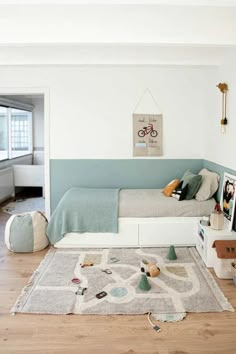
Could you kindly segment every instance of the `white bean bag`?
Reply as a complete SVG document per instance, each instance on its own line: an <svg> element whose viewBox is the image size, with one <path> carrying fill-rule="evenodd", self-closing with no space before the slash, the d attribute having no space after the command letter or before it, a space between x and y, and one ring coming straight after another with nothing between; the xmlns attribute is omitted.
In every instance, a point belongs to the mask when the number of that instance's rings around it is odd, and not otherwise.
<svg viewBox="0 0 236 354"><path fill-rule="evenodd" d="M35 252L45 248L49 243L48 239L46 235L47 220L45 216L41 212L37 211L12 215L6 224L5 233L5 242L8 249L14 252Z"/></svg>

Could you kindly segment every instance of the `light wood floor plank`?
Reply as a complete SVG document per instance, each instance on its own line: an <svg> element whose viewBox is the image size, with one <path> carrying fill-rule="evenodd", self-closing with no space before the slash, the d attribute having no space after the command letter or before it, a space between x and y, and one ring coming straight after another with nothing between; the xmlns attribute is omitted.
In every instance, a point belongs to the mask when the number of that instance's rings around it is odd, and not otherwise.
<svg viewBox="0 0 236 354"><path fill-rule="evenodd" d="M0 354L70 354L105 353L140 354L144 353L163 354L184 354L189 353L208 354L236 354L236 314L228 312L218 313L188 314L185 320L177 323L161 323L162 332L156 334L148 323L146 315L124 316L58 315L36 315L18 314L14 316L10 315L10 310L17 298L21 290L27 283L29 278L48 250L44 250L33 254L15 254L8 251L4 243L4 228L9 215L0 211ZM236 289L231 280L217 280L219 285L233 306L236 307Z"/></svg>

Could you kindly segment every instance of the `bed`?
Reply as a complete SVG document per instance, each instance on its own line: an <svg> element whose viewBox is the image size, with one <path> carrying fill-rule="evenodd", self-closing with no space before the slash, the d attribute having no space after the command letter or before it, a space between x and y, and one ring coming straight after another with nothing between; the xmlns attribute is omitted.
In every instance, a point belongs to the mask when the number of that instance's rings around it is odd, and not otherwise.
<svg viewBox="0 0 236 354"><path fill-rule="evenodd" d="M161 189L122 189L119 193L118 224L118 233L110 232L102 232L98 233L92 232L79 233L75 232L67 232L62 239L53 245L58 248L90 247L140 247L167 246L171 244L178 246L190 246L195 245L195 238L197 227L197 223L202 216L209 215L214 208L215 204L214 198L200 202L195 199L179 201L171 197L164 196Z"/></svg>

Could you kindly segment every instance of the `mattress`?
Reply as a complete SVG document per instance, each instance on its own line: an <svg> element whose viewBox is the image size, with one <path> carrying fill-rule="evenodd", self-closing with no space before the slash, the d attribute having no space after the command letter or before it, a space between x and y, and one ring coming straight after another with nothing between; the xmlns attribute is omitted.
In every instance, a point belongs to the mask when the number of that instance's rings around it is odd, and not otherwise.
<svg viewBox="0 0 236 354"><path fill-rule="evenodd" d="M193 217L208 216L212 212L214 208L216 203L214 197L206 201L197 201L196 199L179 201L172 197L167 197L162 193L162 189L121 189L119 195L119 217Z"/></svg>

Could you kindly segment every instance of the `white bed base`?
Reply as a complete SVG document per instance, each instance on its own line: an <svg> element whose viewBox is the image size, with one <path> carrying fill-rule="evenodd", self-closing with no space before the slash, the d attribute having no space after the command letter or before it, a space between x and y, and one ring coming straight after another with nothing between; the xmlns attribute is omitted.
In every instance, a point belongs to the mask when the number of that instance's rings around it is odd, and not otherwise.
<svg viewBox="0 0 236 354"><path fill-rule="evenodd" d="M94 248L137 247L157 247L173 245L178 246L196 246L197 223L201 217L158 217L156 218L119 218L119 234L107 233L85 233L81 234L77 233L69 233L64 236L64 238L54 245L57 248Z"/></svg>

